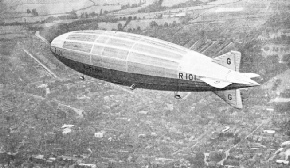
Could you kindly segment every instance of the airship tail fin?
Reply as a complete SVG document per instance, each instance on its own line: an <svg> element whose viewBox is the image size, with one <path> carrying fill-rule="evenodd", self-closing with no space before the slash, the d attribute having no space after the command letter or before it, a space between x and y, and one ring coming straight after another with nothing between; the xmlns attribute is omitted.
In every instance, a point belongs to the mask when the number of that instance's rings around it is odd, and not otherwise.
<svg viewBox="0 0 290 168"><path fill-rule="evenodd" d="M216 88L224 88L232 83L230 82L228 82L216 80L208 78L201 78L199 79L210 85Z"/></svg>
<svg viewBox="0 0 290 168"><path fill-rule="evenodd" d="M215 91L213 92L217 95L227 103L232 106L239 109L243 108L241 96L240 91L241 90L237 89L235 90L231 90L219 91Z"/></svg>
<svg viewBox="0 0 290 168"><path fill-rule="evenodd" d="M247 76L249 78L261 77L260 76L260 75L253 73L242 73L242 75Z"/></svg>
<svg viewBox="0 0 290 168"><path fill-rule="evenodd" d="M237 51L231 51L227 53L219 56L213 59L214 62L228 68L238 72L239 70L240 63L241 57L241 53Z"/></svg>

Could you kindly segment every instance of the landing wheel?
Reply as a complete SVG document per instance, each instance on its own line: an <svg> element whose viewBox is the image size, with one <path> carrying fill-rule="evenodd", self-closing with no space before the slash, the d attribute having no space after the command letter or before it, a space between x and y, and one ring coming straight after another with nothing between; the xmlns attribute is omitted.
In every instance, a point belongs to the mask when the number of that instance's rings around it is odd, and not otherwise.
<svg viewBox="0 0 290 168"><path fill-rule="evenodd" d="M182 96L178 95L173 96L177 99L181 99L181 97Z"/></svg>
<svg viewBox="0 0 290 168"><path fill-rule="evenodd" d="M85 77L84 76L80 76L80 78L81 80L85 80Z"/></svg>
<svg viewBox="0 0 290 168"><path fill-rule="evenodd" d="M181 96L177 93L179 92L174 92L174 98L179 99L181 99Z"/></svg>
<svg viewBox="0 0 290 168"><path fill-rule="evenodd" d="M133 84L129 87L131 89L129 90L134 90L136 86L137 85Z"/></svg>

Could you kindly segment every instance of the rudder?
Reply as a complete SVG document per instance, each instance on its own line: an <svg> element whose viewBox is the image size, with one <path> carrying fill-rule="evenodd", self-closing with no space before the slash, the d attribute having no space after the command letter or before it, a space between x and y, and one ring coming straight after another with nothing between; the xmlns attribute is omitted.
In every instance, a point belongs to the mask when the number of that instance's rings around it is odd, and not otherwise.
<svg viewBox="0 0 290 168"><path fill-rule="evenodd" d="M228 68L233 70L239 72L240 63L241 59L241 53L237 51L231 51L227 53L219 56L213 59L214 62Z"/></svg>
<svg viewBox="0 0 290 168"><path fill-rule="evenodd" d="M213 92L225 101L225 102L234 107L239 109L243 108L241 94L240 95L240 90L238 89L234 90L230 90L220 91L215 91Z"/></svg>

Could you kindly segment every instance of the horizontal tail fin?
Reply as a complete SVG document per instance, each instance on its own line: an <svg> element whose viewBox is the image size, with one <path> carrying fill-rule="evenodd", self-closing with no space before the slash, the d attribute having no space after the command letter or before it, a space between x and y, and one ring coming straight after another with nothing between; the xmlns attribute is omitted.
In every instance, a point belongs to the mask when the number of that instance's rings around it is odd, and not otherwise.
<svg viewBox="0 0 290 168"><path fill-rule="evenodd" d="M238 89L234 90L230 90L220 91L215 91L213 92L225 101L225 102L234 107L239 109L243 108L241 94L240 95L240 90Z"/></svg>
<svg viewBox="0 0 290 168"><path fill-rule="evenodd" d="M226 82L212 79L208 78L201 78L199 79L210 85L211 86L215 87L216 88L224 88L232 83L230 82Z"/></svg>
<svg viewBox="0 0 290 168"><path fill-rule="evenodd" d="M253 73L242 73L242 75L247 76L249 78L261 77L260 76L260 75Z"/></svg>

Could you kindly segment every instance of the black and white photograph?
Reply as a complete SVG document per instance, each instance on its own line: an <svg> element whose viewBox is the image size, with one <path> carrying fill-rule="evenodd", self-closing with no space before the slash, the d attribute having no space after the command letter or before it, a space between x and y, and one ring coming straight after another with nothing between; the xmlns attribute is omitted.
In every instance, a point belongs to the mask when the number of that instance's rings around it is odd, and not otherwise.
<svg viewBox="0 0 290 168"><path fill-rule="evenodd" d="M290 0L0 0L0 167L7 168L244 168L288 168L290 164Z"/></svg>

